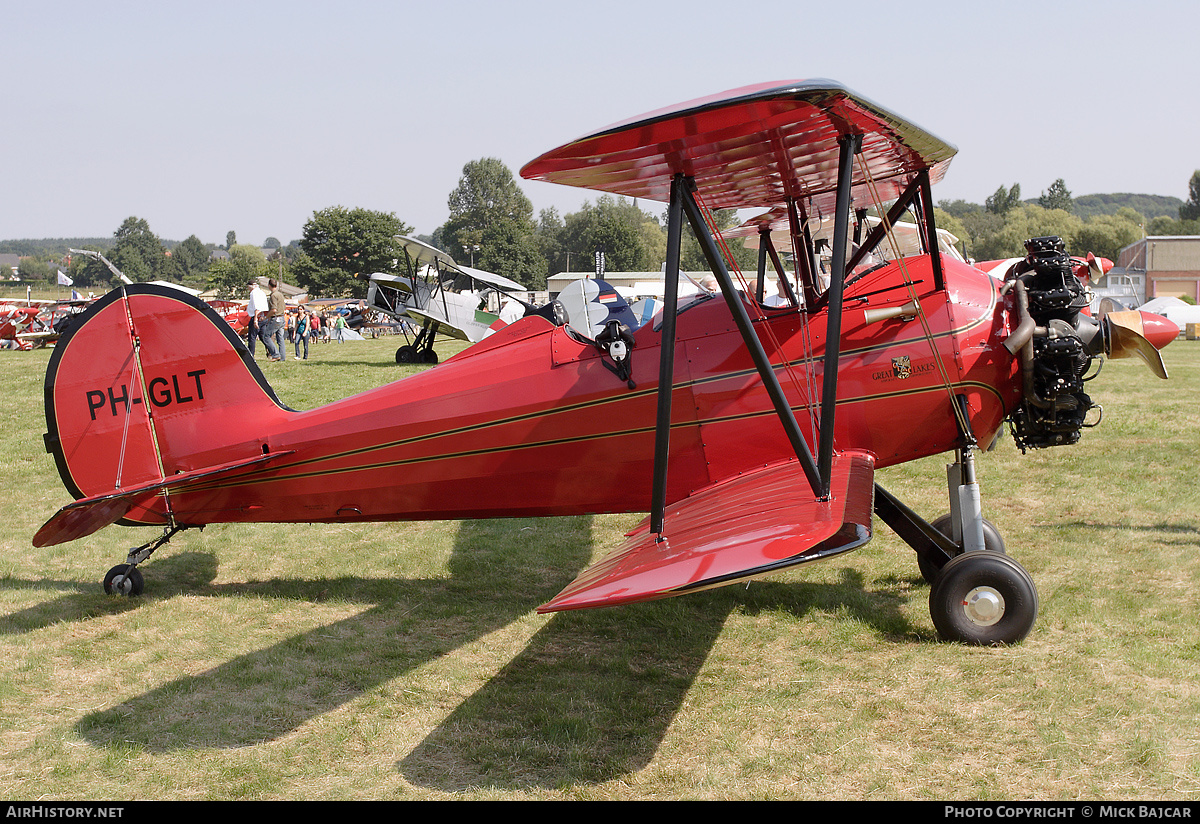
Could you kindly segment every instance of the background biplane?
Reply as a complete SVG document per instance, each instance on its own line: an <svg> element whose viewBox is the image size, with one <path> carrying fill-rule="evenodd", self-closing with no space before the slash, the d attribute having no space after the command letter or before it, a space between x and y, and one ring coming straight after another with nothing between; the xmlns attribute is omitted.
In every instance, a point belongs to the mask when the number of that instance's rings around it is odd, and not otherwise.
<svg viewBox="0 0 1200 824"><path fill-rule="evenodd" d="M396 237L405 268L405 275L375 273L371 275L367 298L367 305L399 321L411 321L421 327L414 339L399 348L396 354L397 363L437 363L437 355L432 346L438 333L454 339L477 342L490 334L497 321L508 323L523 316L535 307L510 293L525 291L526 287L500 275L457 264L450 255L415 238Z"/></svg>
<svg viewBox="0 0 1200 824"><path fill-rule="evenodd" d="M314 410L299 413L281 403L226 323L194 298L154 286L124 287L102 298L54 351L46 375L47 445L75 502L59 510L33 538L37 547L73 540L112 523L162 526L162 537L136 548L106 576L105 589L135 595L145 584L138 566L178 531L220 522L342 522L650 512L625 542L540 608L546 612L660 599L752 579L854 549L871 539L875 514L912 546L930 587L930 614L941 637L973 643L1008 643L1025 638L1037 618L1037 588L983 515L974 455L998 438L1006 419L1021 450L1074 443L1099 414L1082 387L1095 358L1137 355L1162 368L1158 351L1178 330L1150 314L1094 319L1086 314L1087 294L1058 238L1030 239L1027 258L1002 282L955 257L939 254L930 187L943 176L955 148L831 80L762 84L672 107L589 134L537 158L522 170L523 176L668 203L667 289L659 315L633 326L614 319L591 338L547 315L524 316L435 368ZM712 208L782 208L801 294L792 305L767 309L728 264L709 217ZM875 482L875 469L948 452L949 514L930 523ZM720 289L681 300L676 291L684 226L695 233ZM905 211L917 215L922 252L858 270ZM818 280L808 216L833 214L828 283ZM855 210L870 207L880 220L854 248L849 227ZM759 280L783 262L767 230L760 237Z"/></svg>
<svg viewBox="0 0 1200 824"><path fill-rule="evenodd" d="M46 311L42 305L27 305L19 303L2 303L0 307L0 341L11 341L16 348L32 348L30 336L44 328L38 318Z"/></svg>
<svg viewBox="0 0 1200 824"><path fill-rule="evenodd" d="M25 350L54 343L69 327L75 317L91 302L91 298L76 298L62 300L46 299L28 299L24 301L0 303L0 341L8 342L5 346Z"/></svg>

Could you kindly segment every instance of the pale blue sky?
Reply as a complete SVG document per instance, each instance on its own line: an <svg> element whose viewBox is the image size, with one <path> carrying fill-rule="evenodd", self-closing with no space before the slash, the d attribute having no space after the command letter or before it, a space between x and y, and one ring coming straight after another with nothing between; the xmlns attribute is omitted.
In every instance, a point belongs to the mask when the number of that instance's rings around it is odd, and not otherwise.
<svg viewBox="0 0 1200 824"><path fill-rule="evenodd" d="M935 133L960 149L934 198L982 201L1000 185L1020 184L1025 197L1035 196L1061 176L1075 195L1127 191L1187 197L1187 181L1200 164L1200 111L1195 90L1200 5L1191 0L1008 2L707 2L544 2L533 0L498 2L331 2L0 0L3 130L0 134L0 238L110 236L127 216L143 217L161 238L222 243L231 229L242 243L297 239L312 211L336 205L392 212L421 233L431 233L448 216L447 199L468 160L499 156L513 171L548 149L602 126L670 104L761 81L830 77ZM536 210L574 211L595 193L521 181Z"/></svg>

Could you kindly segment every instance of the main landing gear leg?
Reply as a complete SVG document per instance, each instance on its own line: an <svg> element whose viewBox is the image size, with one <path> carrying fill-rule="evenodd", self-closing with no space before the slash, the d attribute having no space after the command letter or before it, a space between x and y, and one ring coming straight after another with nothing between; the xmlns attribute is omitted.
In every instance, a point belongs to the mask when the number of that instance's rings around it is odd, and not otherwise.
<svg viewBox="0 0 1200 824"><path fill-rule="evenodd" d="M427 323L417 335L413 342L400 347L396 354L396 362L400 364L415 363L438 364L438 357L433 348L438 324L431 325Z"/></svg>
<svg viewBox="0 0 1200 824"><path fill-rule="evenodd" d="M140 595L144 589L144 578L137 565L145 561L159 548L167 543L176 533L190 527L174 525L164 529L163 534L155 540L130 549L125 563L116 565L106 574L103 583L105 593L133 597Z"/></svg>
<svg viewBox="0 0 1200 824"><path fill-rule="evenodd" d="M932 526L948 534L962 550L944 564L931 580L929 604L932 621L942 639L982 645L1010 644L1022 640L1033 629L1038 609L1038 596L1032 577L1020 564L1006 555L1003 540L994 526L983 517L978 486L975 476L973 447L969 445L957 450L955 463L946 467L951 511Z"/></svg>
<svg viewBox="0 0 1200 824"><path fill-rule="evenodd" d="M1037 618L1038 598L1035 586L1026 569L1005 554L1005 546L998 530L982 516L970 445L956 451L956 461L947 468L951 512L928 524L892 495L876 485L875 513L915 549L922 574L931 584L929 603L931 617L941 639L971 644L990 645L1017 643L1029 634Z"/></svg>

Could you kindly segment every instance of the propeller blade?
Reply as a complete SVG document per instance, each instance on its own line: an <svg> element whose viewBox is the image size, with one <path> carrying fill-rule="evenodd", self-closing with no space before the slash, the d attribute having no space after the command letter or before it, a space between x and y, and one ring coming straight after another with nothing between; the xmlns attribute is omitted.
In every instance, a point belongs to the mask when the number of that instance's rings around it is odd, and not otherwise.
<svg viewBox="0 0 1200 824"><path fill-rule="evenodd" d="M1124 311L1128 311L1124 305L1119 301L1108 297L1103 297L1099 303L1097 313L1097 320L1102 320L1108 314L1112 312Z"/></svg>
<svg viewBox="0 0 1200 824"><path fill-rule="evenodd" d="M1169 376L1158 349L1166 345L1178 335L1178 328L1170 321L1160 316L1133 310L1121 311L1109 311L1103 318L1106 355L1112 358L1138 357L1144 361L1158 377L1165 379Z"/></svg>

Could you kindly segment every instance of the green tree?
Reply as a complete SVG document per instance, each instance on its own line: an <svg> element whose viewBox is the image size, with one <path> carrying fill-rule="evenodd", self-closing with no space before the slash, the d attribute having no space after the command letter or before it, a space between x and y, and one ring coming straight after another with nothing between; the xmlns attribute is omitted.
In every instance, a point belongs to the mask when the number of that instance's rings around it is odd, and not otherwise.
<svg viewBox="0 0 1200 824"><path fill-rule="evenodd" d="M359 208L351 209L338 206L314 212L313 217L305 224L300 245L304 254L293 263L292 272L295 280L313 295L332 297L365 297L371 273L394 271L397 255L393 241L396 236L409 234L413 230L393 214Z"/></svg>
<svg viewBox="0 0 1200 824"><path fill-rule="evenodd" d="M166 278L175 272L169 271L168 265L169 259L161 241L151 230L146 220L131 216L125 220L114 234L115 242L111 252L107 255L108 259L132 281L143 282Z"/></svg>
<svg viewBox="0 0 1200 824"><path fill-rule="evenodd" d="M938 202L937 207L947 214L957 218L961 218L968 214L980 211L981 207L978 204L960 199L954 200L943 200Z"/></svg>
<svg viewBox="0 0 1200 824"><path fill-rule="evenodd" d="M1045 209L1058 209L1069 212L1073 212L1073 199L1071 193L1066 187L1063 179L1059 178L1045 191L1038 197L1038 205Z"/></svg>
<svg viewBox="0 0 1200 824"><path fill-rule="evenodd" d="M1075 239L1075 246L1068 249L1075 254L1084 255L1090 252L1097 256L1116 261L1120 250L1142 237L1144 218L1133 209L1123 208L1113 215L1098 215L1085 221Z"/></svg>
<svg viewBox="0 0 1200 824"><path fill-rule="evenodd" d="M985 208L988 212L999 215L1003 215L1021 204L1019 184L1014 183L1011 189L1007 189L1002 185L989 197L985 201Z"/></svg>
<svg viewBox="0 0 1200 824"><path fill-rule="evenodd" d="M568 215L564 222L564 241L577 270L590 271L594 269L595 254L603 251L605 258L605 269L613 271L646 271L653 265L647 247L643 225L647 219L654 220L633 203L610 195L601 195L594 205L586 202L580 211Z"/></svg>
<svg viewBox="0 0 1200 824"><path fill-rule="evenodd" d="M691 272L708 272L710 267L702 252L695 235L688 227L684 230L681 240L681 270ZM729 250L734 258L733 264L745 274L757 274L757 251L746 248L743 242L738 241L729 244ZM713 217L717 230L722 231L732 228L738 224L738 212L734 209L715 210Z"/></svg>
<svg viewBox="0 0 1200 824"><path fill-rule="evenodd" d="M1165 216L1159 216L1152 219L1146 229L1146 234L1159 236L1168 235L1174 236L1185 235L1200 235L1200 219L1188 220L1175 220Z"/></svg>
<svg viewBox="0 0 1200 824"><path fill-rule="evenodd" d="M1189 182L1189 198L1179 209L1179 217L1181 221L1194 221L1200 219L1200 170L1196 170L1192 175Z"/></svg>
<svg viewBox="0 0 1200 824"><path fill-rule="evenodd" d="M190 280L207 275L209 251L194 233L176 246L172 254L182 272L184 278Z"/></svg>
<svg viewBox="0 0 1200 824"><path fill-rule="evenodd" d="M939 207L934 208L934 221L937 228L948 232L958 238L960 252L966 247L970 239L968 230L964 221Z"/></svg>
<svg viewBox="0 0 1200 824"><path fill-rule="evenodd" d="M556 208L550 207L539 212L539 217L534 236L539 251L546 263L546 276L566 270L568 258L564 234L565 225Z"/></svg>
<svg viewBox="0 0 1200 824"><path fill-rule="evenodd" d="M527 285L545 278L546 265L535 238L532 204L519 187L511 171L497 158L484 158L466 163L458 184L448 197L450 217L435 233L436 244L457 260L474 258L476 267L500 274Z"/></svg>
<svg viewBox="0 0 1200 824"><path fill-rule="evenodd" d="M480 250L476 258L478 268L498 274L523 284L530 289L540 290L546 287L546 263L538 248L534 235L524 226L512 221L501 221L486 227L480 235Z"/></svg>
<svg viewBox="0 0 1200 824"><path fill-rule="evenodd" d="M1058 236L1063 239L1068 251L1077 249L1077 239L1083 224L1078 217L1060 209L1047 209L1035 204L1023 204L1006 214L1003 226L992 235L975 239L972 255L976 260L992 260L1025 256L1024 243L1029 238L1044 236Z"/></svg>
<svg viewBox="0 0 1200 824"><path fill-rule="evenodd" d="M46 281L52 284L56 284L57 272L57 267L53 267L49 262L32 256L25 256L20 259L18 267L19 277L24 281Z"/></svg>
<svg viewBox="0 0 1200 824"><path fill-rule="evenodd" d="M235 244L229 249L229 259L215 260L208 266L207 288L215 291L218 297L225 299L246 298L246 286L253 279L264 277L280 277L278 264L267 260L260 248L249 245ZM285 281L288 272L283 273Z"/></svg>
<svg viewBox="0 0 1200 824"><path fill-rule="evenodd" d="M107 288L111 286L115 276L102 261L94 257L75 253L71 257L67 273L72 279L76 287L96 287ZM107 258L111 253L111 248L92 243L86 243L77 247L100 254Z"/></svg>
<svg viewBox="0 0 1200 824"><path fill-rule="evenodd" d="M664 227L654 215L644 212L640 227L643 244L646 250L646 264L644 268L649 271L660 271L666 259L667 235Z"/></svg>

